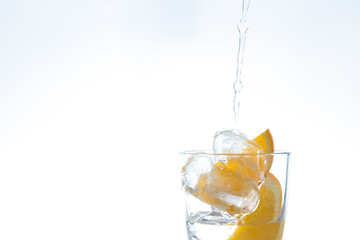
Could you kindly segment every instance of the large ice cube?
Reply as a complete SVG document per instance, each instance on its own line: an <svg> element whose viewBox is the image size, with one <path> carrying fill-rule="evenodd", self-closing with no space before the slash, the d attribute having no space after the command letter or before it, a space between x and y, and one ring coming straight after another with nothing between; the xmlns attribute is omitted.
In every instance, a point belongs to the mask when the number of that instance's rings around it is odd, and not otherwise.
<svg viewBox="0 0 360 240"><path fill-rule="evenodd" d="M264 152L261 146L260 146L255 142L251 140L247 139L246 135L242 133L236 129L219 132L214 136L213 149L216 154L225 154L223 155L219 155L217 159L228 166L232 171L236 171L240 173L250 180L254 181L260 184L264 181L265 165L266 158L263 154ZM241 155L225 155L227 154L243 154Z"/></svg>
<svg viewBox="0 0 360 240"><path fill-rule="evenodd" d="M255 209L259 201L259 191L257 183L248 179L243 175L231 170L227 167L221 164L216 164L215 166L209 175L204 185L198 198L204 202L209 204L214 207L227 212L232 215L243 215L249 213Z"/></svg>
<svg viewBox="0 0 360 240"><path fill-rule="evenodd" d="M231 130L227 130L216 133L214 137L213 145L213 149L215 153L220 154L222 153L227 154L231 154L252 153L259 153L264 150L260 147L257 143L253 141L248 139L245 134L241 133L239 130L235 129Z"/></svg>
<svg viewBox="0 0 360 240"><path fill-rule="evenodd" d="M189 192L195 196L198 196L199 192L202 188L204 186L205 182L207 179L209 174L213 168L213 162L211 157L207 155L195 154L190 157L185 165L182 170L183 172L182 176L183 178L183 185L185 189L185 190Z"/></svg>

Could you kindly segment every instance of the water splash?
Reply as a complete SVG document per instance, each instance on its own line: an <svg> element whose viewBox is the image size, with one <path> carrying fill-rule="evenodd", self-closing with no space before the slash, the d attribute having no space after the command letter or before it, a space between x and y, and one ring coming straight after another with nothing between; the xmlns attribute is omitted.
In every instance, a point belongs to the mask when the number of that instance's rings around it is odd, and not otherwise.
<svg viewBox="0 0 360 240"><path fill-rule="evenodd" d="M240 93L243 88L243 85L241 80L242 74L242 67L243 63L244 51L246 39L246 33L248 29L248 25L246 20L246 16L249 8L250 0L242 0L241 17L239 24L237 26L239 33L239 45L237 59L237 65L236 80L233 86L235 93L234 102L233 100L234 118L235 124L238 125L239 123L239 118L240 98Z"/></svg>

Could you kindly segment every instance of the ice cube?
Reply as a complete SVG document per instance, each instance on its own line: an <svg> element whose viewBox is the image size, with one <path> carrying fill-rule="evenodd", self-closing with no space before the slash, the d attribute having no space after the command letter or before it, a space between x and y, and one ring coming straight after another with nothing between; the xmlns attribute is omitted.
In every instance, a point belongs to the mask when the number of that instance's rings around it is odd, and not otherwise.
<svg viewBox="0 0 360 240"><path fill-rule="evenodd" d="M265 163L266 159L264 155L260 155L264 153L264 152L261 146L260 146L255 142L251 140L247 139L246 135L242 133L236 129L219 132L214 136L213 149L216 154L225 154L223 155L219 155L217 159L228 166L232 171L236 171L241 173L247 178L256 182L260 184L264 181L265 177L264 178L265 168L266 164ZM241 155L225 155L227 154L243 154Z"/></svg>
<svg viewBox="0 0 360 240"><path fill-rule="evenodd" d="M195 154L190 157L185 165L182 170L183 170L182 179L183 177L183 185L185 189L185 190L189 192L195 196L197 196L204 185L206 180L207 180L209 174L213 168L213 161L211 157L207 155Z"/></svg>
<svg viewBox="0 0 360 240"><path fill-rule="evenodd" d="M232 215L245 215L251 212L257 207L259 200L259 193L258 184L248 179L242 174L233 171L221 164L216 164L209 175L204 185L198 198L202 201L209 204L214 207L227 212Z"/></svg>
<svg viewBox="0 0 360 240"><path fill-rule="evenodd" d="M227 130L219 132L214 136L213 147L214 152L218 154L224 153L225 154L230 154L251 153L259 153L264 150L260 147L257 143L253 141L248 139L245 134L241 133L239 130L235 129L231 130Z"/></svg>

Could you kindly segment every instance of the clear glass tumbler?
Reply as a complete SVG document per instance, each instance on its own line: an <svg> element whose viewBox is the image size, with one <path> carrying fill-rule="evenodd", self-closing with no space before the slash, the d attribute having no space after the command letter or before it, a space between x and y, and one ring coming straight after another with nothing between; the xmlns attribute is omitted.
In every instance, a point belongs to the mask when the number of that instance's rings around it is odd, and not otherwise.
<svg viewBox="0 0 360 240"><path fill-rule="evenodd" d="M288 186L288 173L290 157L290 152L277 152L269 154L216 154L206 151L188 151L180 153L184 163L181 171L183 190L185 194L186 210L186 223L188 240L257 240L261 239L272 240L282 240L287 206ZM263 161L271 162L271 168L260 174L253 166L254 161Z"/></svg>

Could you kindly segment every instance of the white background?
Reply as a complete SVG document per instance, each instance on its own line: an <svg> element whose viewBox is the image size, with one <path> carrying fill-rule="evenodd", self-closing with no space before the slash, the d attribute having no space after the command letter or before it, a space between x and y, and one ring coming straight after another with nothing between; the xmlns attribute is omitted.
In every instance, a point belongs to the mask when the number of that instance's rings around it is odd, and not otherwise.
<svg viewBox="0 0 360 240"><path fill-rule="evenodd" d="M236 68L237 30L240 1L191 0L87 1L83 0L47 1L0 1L0 239L186 239L182 198L180 190L178 151L192 149L210 149L214 132L233 127L232 102ZM292 158L289 207L284 239L355 239L358 234L359 199L357 182L359 173L360 66L360 27L359 2L354 0L304 0L300 1L278 0L252 0L248 16L249 28L245 56L241 110L241 130L252 138L269 127L272 131L277 149L292 151Z"/></svg>

